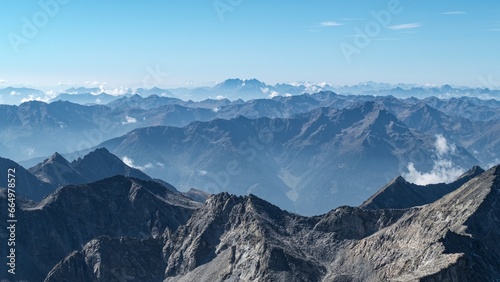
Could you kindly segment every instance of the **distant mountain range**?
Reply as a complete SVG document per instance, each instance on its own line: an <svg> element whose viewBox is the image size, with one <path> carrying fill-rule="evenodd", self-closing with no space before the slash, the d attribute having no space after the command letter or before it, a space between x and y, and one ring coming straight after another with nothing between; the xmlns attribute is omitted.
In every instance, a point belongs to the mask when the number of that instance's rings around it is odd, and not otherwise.
<svg viewBox="0 0 500 282"><path fill-rule="evenodd" d="M171 184L159 179L153 179L138 169L130 167L117 157L104 148L99 148L82 157L70 162L58 153L54 153L51 157L36 165L27 170L12 160L0 158L0 170L5 171L11 168L15 169L16 180L21 184L17 186L16 193L20 196L27 200L34 201L39 201L54 191L59 187L70 185L74 185L90 183L114 176L119 175L135 178L148 181L154 181L164 186L172 192L194 200L198 202L203 202L208 197L207 193L194 189L184 193L179 192ZM0 181L0 187L7 187L7 179L3 177Z"/></svg>
<svg viewBox="0 0 500 282"><path fill-rule="evenodd" d="M500 91L449 86L427 87L369 82L353 86L337 87L328 84L296 83L269 85L255 79L230 79L210 87L164 89L160 88L112 91L106 92L104 88L71 88L59 93L12 87L0 89L0 173L16 169L16 280L23 281L433 281L500 281L500 208L498 204L500 181ZM7 178L0 175L0 210L8 211ZM5 242L10 236L6 212L0 212L0 238ZM3 262L0 266L0 280L12 281ZM0 257L7 258L7 248L0 248Z"/></svg>
<svg viewBox="0 0 500 282"><path fill-rule="evenodd" d="M90 153L83 158L79 158L70 163L64 157L57 153L53 155L48 159L29 169L32 174L42 181L56 187L74 184L83 184L93 182L116 175L121 175L146 180L152 180L150 177L139 170L128 166L120 159L112 154L104 148L100 148Z"/></svg>
<svg viewBox="0 0 500 282"><path fill-rule="evenodd" d="M0 105L0 145L2 156L17 160L25 160L49 156L55 151L67 153L93 147L109 139L120 136L134 129L159 125L174 126L185 126L194 121L209 121L217 118L228 119L235 118L241 115L253 119L262 117L277 118L289 118L296 114L305 113L321 107L344 109L360 103L372 101L382 105L401 120L411 122L410 127L420 130L424 128L427 134L436 133L444 135L468 149L485 164L499 158L497 141L485 145L486 140L494 140L490 135L497 131L500 114L500 102L493 100L488 101L466 97L443 100L432 98L421 100L414 98L400 99L390 96L378 97L374 96L340 95L330 92L319 92L311 95L307 94L288 97L276 97L272 99L260 99L247 101L237 100L232 102L226 99L195 102L154 95L144 98L138 95L120 98L106 105L89 105L85 106L69 102L57 101L48 104L34 101L15 106ZM439 110L427 120L438 124L434 127L419 125L420 121L415 118L418 110L425 105L429 106L425 111ZM432 121L433 117L444 114L444 119ZM459 134L449 133L461 126ZM488 151L483 153L484 145ZM36 137L44 135L42 139Z"/></svg>
<svg viewBox="0 0 500 282"><path fill-rule="evenodd" d="M213 86L207 86L191 88L180 88L164 89L156 87L149 89L142 88L132 89L121 89L117 92L95 87L74 87L60 91L58 95L54 96L54 90L46 93L37 89L8 87L0 90L0 104L18 105L22 102L32 100L47 101L56 101L60 100L83 104L104 104L123 96L130 96L136 94L146 97L152 95L198 101L206 99L224 99L235 100L242 99L246 101L253 99L272 98L278 96L286 96L316 93L322 91L332 91L344 95L365 95L386 96L390 95L401 98L415 97L422 98L433 96L444 99L448 98L465 96L486 99L500 99L500 90L493 90L486 88L454 87L449 85L437 86L421 86L413 84L395 84L367 82L349 86L336 86L326 83L295 82L291 83L278 83L274 85L270 85L256 79L245 79L233 78L221 82Z"/></svg>
<svg viewBox="0 0 500 282"><path fill-rule="evenodd" d="M497 243L500 239L500 206L497 200L500 195L500 167L496 166L485 172L476 167L461 178L463 184L424 205L415 206L431 189L400 186L395 193L406 195L406 199L386 196L395 190L384 188L378 194L377 207L340 207L322 215L307 217L289 213L253 195L240 197L224 193L210 196L204 205L193 201L155 182L119 176L84 185L62 187L37 204L19 199L17 231L17 279L32 281L374 281L497 281L500 277L500 248ZM398 205L398 199L402 200L407 207L403 209L384 208ZM2 264L0 273L2 280L7 278L6 265ZM8 229L0 228L0 237L7 238ZM0 201L0 209L5 210L6 201ZM0 189L0 198L5 198L5 189Z"/></svg>
<svg viewBox="0 0 500 282"><path fill-rule="evenodd" d="M99 144L118 156L132 160L138 166L147 168L147 172L154 177L164 179L183 190L195 187L211 193L226 191L239 195L254 194L288 210L308 215L326 212L331 207L345 204L358 205L379 187L405 170L408 163L414 163L421 172L431 170L437 157L435 151L435 138L414 131L381 106L373 102L367 102L347 109L339 110L328 108L321 108L289 118L267 118L249 119L241 116L230 120L217 119L209 122L194 122L182 128L161 126L138 129L120 137ZM469 167L479 162L463 148L456 146L454 153L448 156L457 167Z"/></svg>
<svg viewBox="0 0 500 282"><path fill-rule="evenodd" d="M122 160L128 160L131 165L158 179L171 183L183 191L196 188L212 193L226 191L240 195L252 193L291 211L307 214L323 213L332 205L358 205L378 188L398 175L412 172L411 182L434 173L441 174L437 182L448 181L473 165L491 166L500 160L500 118L497 114L500 108L500 103L465 97L445 100L434 98L419 99L415 98L399 99L392 96L376 96L340 95L329 91L310 94L245 101L211 100L196 102L154 95L145 98L138 95L123 97L106 105L82 105L62 101L47 103L31 101L17 106L0 106L0 142L3 156L20 162L24 167L33 167L57 151L71 162L97 148L105 147ZM438 136L445 147L446 154L442 155L436 147Z"/></svg>

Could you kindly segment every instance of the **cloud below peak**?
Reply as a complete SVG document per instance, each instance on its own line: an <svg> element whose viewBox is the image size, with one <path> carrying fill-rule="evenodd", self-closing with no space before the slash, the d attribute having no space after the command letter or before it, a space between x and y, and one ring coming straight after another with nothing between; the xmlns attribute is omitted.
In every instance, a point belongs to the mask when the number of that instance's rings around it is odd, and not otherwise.
<svg viewBox="0 0 500 282"><path fill-rule="evenodd" d="M446 156L450 156L456 153L456 147L454 144L450 144L443 135L439 134L435 136L436 140L434 144L436 154L438 158L434 162L432 170L428 172L421 172L416 169L413 163L410 162L407 167L408 172L401 175L408 181L420 185L424 185L440 183L449 183L457 179L464 171L462 168L454 164L451 160L446 158Z"/></svg>

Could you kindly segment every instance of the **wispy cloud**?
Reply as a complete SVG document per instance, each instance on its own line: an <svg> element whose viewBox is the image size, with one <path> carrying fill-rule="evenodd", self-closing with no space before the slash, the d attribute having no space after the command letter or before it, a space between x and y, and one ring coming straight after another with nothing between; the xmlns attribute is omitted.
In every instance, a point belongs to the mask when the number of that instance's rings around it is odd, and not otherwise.
<svg viewBox="0 0 500 282"><path fill-rule="evenodd" d="M272 92L267 96L272 99L272 98L280 96L278 92L274 91L270 91Z"/></svg>
<svg viewBox="0 0 500 282"><path fill-rule="evenodd" d="M322 27L328 27L341 26L345 24L333 21L324 21L326 22L321 22L320 25Z"/></svg>
<svg viewBox="0 0 500 282"><path fill-rule="evenodd" d="M3 84L8 82L8 80L2 79L0 79L0 84Z"/></svg>
<svg viewBox="0 0 500 282"><path fill-rule="evenodd" d="M85 84L89 86L96 86L103 85L107 84L105 82L93 81L86 81Z"/></svg>
<svg viewBox="0 0 500 282"><path fill-rule="evenodd" d="M448 157L455 154L456 150L456 145L449 143L445 137L441 135L436 135L435 147L435 151L438 158L434 163L432 170L429 172L421 172L416 169L413 163L409 163L407 168L409 173L404 173L403 176L407 181L420 185L424 185L443 182L448 183L457 179L464 171L463 169L455 165Z"/></svg>
<svg viewBox="0 0 500 282"><path fill-rule="evenodd" d="M422 24L420 23L407 23L409 24L404 24L388 26L389 29L396 30L400 30L409 29L418 28L422 26Z"/></svg>
<svg viewBox="0 0 500 282"><path fill-rule="evenodd" d="M375 38L372 40L377 41L399 41L402 39L396 38Z"/></svg>
<svg viewBox="0 0 500 282"><path fill-rule="evenodd" d="M137 169L142 170L150 169L154 167L153 164L149 163L148 163L143 166L141 166L134 164L134 160L126 156L124 156L122 160L127 166Z"/></svg>
<svg viewBox="0 0 500 282"><path fill-rule="evenodd" d="M441 13L443 15L463 15L467 13L463 11L450 11Z"/></svg>
<svg viewBox="0 0 500 282"><path fill-rule="evenodd" d="M33 101L45 102L46 104L50 99L47 97L41 97L33 95L29 95L29 96L22 99L21 98L21 103L23 103Z"/></svg>
<svg viewBox="0 0 500 282"><path fill-rule="evenodd" d="M340 20L345 21L358 21L365 20L367 19L361 18L343 18Z"/></svg>
<svg viewBox="0 0 500 282"><path fill-rule="evenodd" d="M137 119L129 116L128 115L125 117L126 121L121 123L123 124L122 125L128 124L132 124L137 123Z"/></svg>

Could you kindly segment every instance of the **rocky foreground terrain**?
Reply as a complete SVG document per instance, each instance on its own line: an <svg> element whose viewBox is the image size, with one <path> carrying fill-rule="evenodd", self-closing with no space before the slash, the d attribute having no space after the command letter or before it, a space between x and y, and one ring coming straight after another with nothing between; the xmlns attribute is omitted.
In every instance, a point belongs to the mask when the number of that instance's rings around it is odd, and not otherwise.
<svg viewBox="0 0 500 282"><path fill-rule="evenodd" d="M398 178L383 189L361 207L340 207L322 216L306 217L286 212L252 195L240 197L224 193L210 196L204 205L156 182L121 176L117 176L86 185L73 185L62 187L38 203L18 201L18 263L16 276L6 276L5 266L2 266L1 278L17 281L25 280L30 281L500 281L500 204L500 165L483 172L477 167L456 181L462 185L440 186L438 193L428 193L431 187L417 186ZM408 197L419 197L427 201L443 191L449 192L436 200L422 205ZM405 208L391 208L398 193ZM5 190L2 190L1 210L5 209ZM6 239L6 228L1 228L0 235ZM397 189L388 189L396 183Z"/></svg>

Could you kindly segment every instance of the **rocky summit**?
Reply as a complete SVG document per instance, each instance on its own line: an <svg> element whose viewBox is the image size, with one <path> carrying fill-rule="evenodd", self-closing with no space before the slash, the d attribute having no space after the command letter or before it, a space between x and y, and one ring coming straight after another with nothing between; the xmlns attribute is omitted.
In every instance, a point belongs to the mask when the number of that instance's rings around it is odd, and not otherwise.
<svg viewBox="0 0 500 282"><path fill-rule="evenodd" d="M67 186L59 189L39 203L22 202L19 210L18 243L19 264L16 279L31 281L498 281L500 277L500 248L497 243L500 239L500 208L498 202L500 194L500 165L484 172L479 168L474 168L448 187L452 191L429 203L404 201L405 208L393 208L396 197L378 197L362 207L340 207L320 216L306 217L287 212L255 196L237 196L226 193L209 196L205 204L201 204L156 182L117 176L87 185ZM402 179L396 179L391 185L397 182L401 197L423 192L421 199L429 199L429 187L420 189L404 183ZM2 227L1 236L6 237L6 230ZM405 189L412 190L405 195Z"/></svg>

